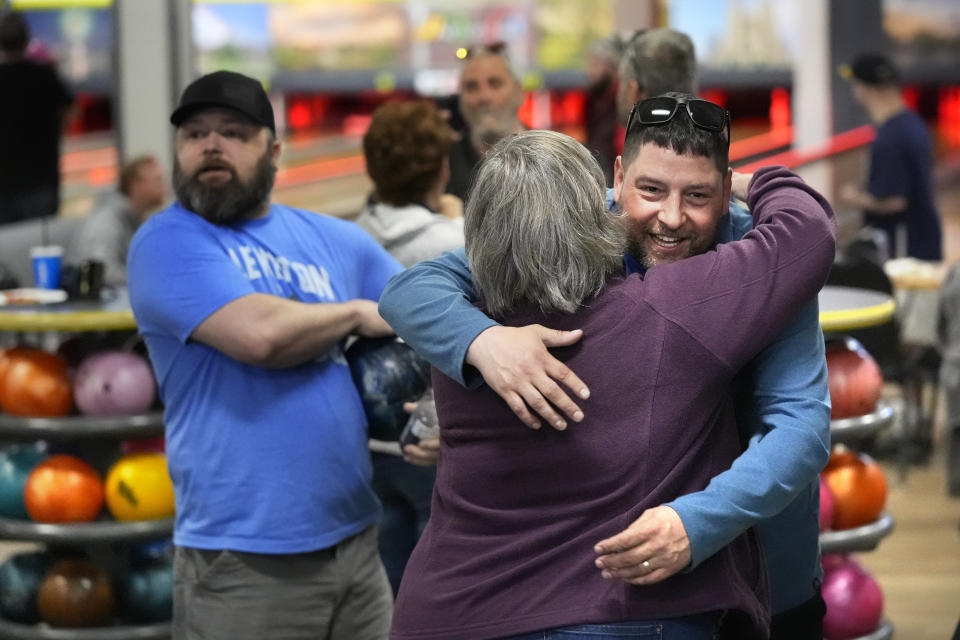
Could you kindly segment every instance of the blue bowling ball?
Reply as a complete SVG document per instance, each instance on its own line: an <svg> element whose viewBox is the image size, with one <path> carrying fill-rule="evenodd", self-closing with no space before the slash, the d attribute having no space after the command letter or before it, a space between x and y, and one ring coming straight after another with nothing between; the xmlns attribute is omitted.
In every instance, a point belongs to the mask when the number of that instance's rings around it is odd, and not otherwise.
<svg viewBox="0 0 960 640"><path fill-rule="evenodd" d="M122 615L132 622L147 623L166 621L172 619L173 597L173 570L171 562L158 562L148 566L132 569L122 579Z"/></svg>
<svg viewBox="0 0 960 640"><path fill-rule="evenodd" d="M0 451L0 517L16 519L29 519L24 503L24 488L29 474L35 466L47 456L46 448L42 444L33 444L13 445Z"/></svg>
<svg viewBox="0 0 960 640"><path fill-rule="evenodd" d="M359 392L367 420L370 437L382 440L397 440L409 416L403 409L403 403L415 401L425 392L430 383L430 365L408 345L393 337L379 338L360 338L349 347L346 354L354 382Z"/></svg>
<svg viewBox="0 0 960 640"><path fill-rule="evenodd" d="M12 556L0 565L0 615L9 620L26 624L35 624L40 620L36 604L36 593L51 563L51 557L46 552L32 552Z"/></svg>
<svg viewBox="0 0 960 640"><path fill-rule="evenodd" d="M138 568L149 566L155 564L172 562L174 550L174 546L171 537L166 539L156 540L140 543L130 545L129 552L129 562L131 567Z"/></svg>

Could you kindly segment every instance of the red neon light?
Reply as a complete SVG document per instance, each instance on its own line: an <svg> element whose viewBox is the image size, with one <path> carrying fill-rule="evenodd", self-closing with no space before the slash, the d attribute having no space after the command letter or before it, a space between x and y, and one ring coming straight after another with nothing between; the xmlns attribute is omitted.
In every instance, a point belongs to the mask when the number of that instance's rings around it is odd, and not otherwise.
<svg viewBox="0 0 960 640"><path fill-rule="evenodd" d="M717 89L709 89L701 92L701 97L704 99L714 103L723 107L726 107L727 103L727 92Z"/></svg>
<svg viewBox="0 0 960 640"><path fill-rule="evenodd" d="M518 111L518 118L524 123L529 125L533 120L533 92L527 92L523 102Z"/></svg>
<svg viewBox="0 0 960 640"><path fill-rule="evenodd" d="M300 129L308 127L311 123L311 115L310 110L304 100L297 100L289 107L287 120L292 129Z"/></svg>
<svg viewBox="0 0 960 640"><path fill-rule="evenodd" d="M785 88L774 88L771 92L771 96L769 112L771 127L773 130L789 128L791 124L791 115L790 94Z"/></svg>
<svg viewBox="0 0 960 640"><path fill-rule="evenodd" d="M938 99L938 126L941 137L949 146L960 146L960 87L942 87Z"/></svg>
<svg viewBox="0 0 960 640"><path fill-rule="evenodd" d="M919 95L916 87L910 86L904 86L901 90L902 99L907 107L915 111L918 109Z"/></svg>

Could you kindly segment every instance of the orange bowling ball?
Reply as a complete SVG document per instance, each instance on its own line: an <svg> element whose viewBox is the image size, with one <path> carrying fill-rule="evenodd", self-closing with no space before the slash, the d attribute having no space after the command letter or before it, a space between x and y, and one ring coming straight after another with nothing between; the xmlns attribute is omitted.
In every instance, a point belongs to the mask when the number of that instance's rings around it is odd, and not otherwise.
<svg viewBox="0 0 960 640"><path fill-rule="evenodd" d="M54 455L37 465L28 476L24 491L24 503L29 516L37 522L56 523L81 522L91 521L97 518L104 504L104 486L100 475L92 466L77 458L66 455Z"/></svg>
<svg viewBox="0 0 960 640"><path fill-rule="evenodd" d="M73 407L72 385L67 364L61 357L41 350L24 347L18 347L5 351L0 369L0 408L11 414L28 417L57 417L69 414Z"/></svg>
<svg viewBox="0 0 960 640"><path fill-rule="evenodd" d="M834 497L832 529L843 530L865 525L875 521L880 517L885 504L887 488L885 478L882 471L877 463L865 455L859 455L843 447L836 447L821 475Z"/></svg>
<svg viewBox="0 0 960 640"><path fill-rule="evenodd" d="M828 370L828 382L832 406L831 419L839 419L865 415L874 412L882 392L883 382L881 370L874 360L857 341L849 339L841 343L827 345L826 358Z"/></svg>

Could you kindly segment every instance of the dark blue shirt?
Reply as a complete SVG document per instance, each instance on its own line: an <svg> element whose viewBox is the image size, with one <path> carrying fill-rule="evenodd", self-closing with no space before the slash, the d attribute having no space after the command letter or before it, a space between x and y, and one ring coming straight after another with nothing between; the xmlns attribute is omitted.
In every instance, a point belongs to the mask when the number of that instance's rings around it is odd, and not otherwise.
<svg viewBox="0 0 960 640"><path fill-rule="evenodd" d="M932 185L932 142L925 123L915 112L905 109L879 126L870 153L870 165L867 189L872 196L880 199L899 196L906 200L907 206L903 212L894 216L866 213L865 224L883 229L889 234L897 223L905 224L907 232L907 256L922 260L942 261L942 234L940 218L935 203Z"/></svg>

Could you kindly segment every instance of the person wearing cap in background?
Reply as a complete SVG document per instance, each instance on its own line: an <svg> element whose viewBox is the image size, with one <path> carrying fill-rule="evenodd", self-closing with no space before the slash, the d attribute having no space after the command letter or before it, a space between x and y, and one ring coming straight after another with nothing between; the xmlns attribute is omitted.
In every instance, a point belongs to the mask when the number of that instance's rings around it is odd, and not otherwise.
<svg viewBox="0 0 960 640"><path fill-rule="evenodd" d="M133 237L128 258L130 300L137 324L146 342L164 403L168 464L176 495L173 638L311 638L374 640L385 637L392 615L392 594L377 548L378 501L370 485L371 469L364 412L340 345L348 335L383 336L393 333L377 312L376 302L388 278L403 268L374 239L353 223L269 202L280 152L271 104L259 81L236 73L220 71L201 77L187 87L170 119L176 130L173 175L177 202L145 222Z"/></svg>
<svg viewBox="0 0 960 640"><path fill-rule="evenodd" d="M879 229L886 235L890 252L894 256L904 255L921 260L942 261L942 225L935 201L932 182L933 158L932 140L923 119L905 105L900 88L900 74L890 59L881 54L863 54L850 64L841 66L839 73L851 83L854 97L864 108L876 127L876 136L871 146L868 174L865 187L847 183L841 189L840 198L845 204L864 210L864 225ZM905 252L898 243L897 232L901 226L906 230Z"/></svg>
<svg viewBox="0 0 960 640"><path fill-rule="evenodd" d="M830 443L830 409L823 338L816 299L805 306L787 329L740 373L735 381L733 403L743 442L750 443L730 469L712 479L706 488L647 510L621 534L599 546L598 559L606 570L616 567L617 577L632 584L653 584L680 572L694 571L738 535L755 526L763 543L770 582L773 640L821 640L825 607L820 588L822 577L819 541L819 473L828 460ZM465 385L487 384L506 401L526 424L563 425L584 415L560 386L577 393L584 388L576 374L546 349L575 343L583 333L557 331L543 326L507 327L484 315L470 300L475 294L466 254L461 249L412 267L393 279L381 299L381 310L398 334L447 375ZM619 67L618 118L627 126L636 101L672 91L695 93L697 69L694 46L688 35L667 27L639 32L626 43ZM754 225L750 214L734 200L706 227L690 215L625 216L636 220L629 230L630 245L624 259L628 273L643 273L656 262L677 260L676 246L693 247L698 253L744 236ZM623 183L624 192L645 190L651 200L663 197L664 185ZM607 192L607 206L616 210L612 189ZM658 570L650 573L639 561L643 559Z"/></svg>
<svg viewBox="0 0 960 640"><path fill-rule="evenodd" d="M127 283L126 259L130 242L135 232L144 221L164 203L167 192L166 176L157 159L151 155L141 155L125 163L120 170L118 187L101 195L70 240L64 258L65 265L79 265L89 259L103 264L103 284L112 287L125 287Z"/></svg>
<svg viewBox="0 0 960 640"><path fill-rule="evenodd" d="M459 141L450 148L450 178L446 190L463 201L467 199L478 166L487 150L505 136L526 129L517 114L524 97L522 86L511 67L505 53L505 44L496 43L468 51L460 78L459 107L468 128Z"/></svg>

